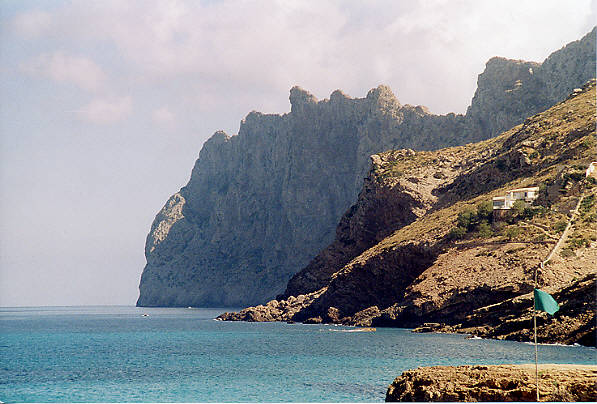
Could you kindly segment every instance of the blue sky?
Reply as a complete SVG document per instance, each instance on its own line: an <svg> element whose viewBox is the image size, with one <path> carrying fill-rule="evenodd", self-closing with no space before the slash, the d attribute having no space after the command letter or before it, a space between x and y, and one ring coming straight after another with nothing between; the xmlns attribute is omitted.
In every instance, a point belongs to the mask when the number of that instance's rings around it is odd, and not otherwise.
<svg viewBox="0 0 597 404"><path fill-rule="evenodd" d="M273 113L289 112L288 90L297 84L323 99L337 88L356 98L380 84L388 84L402 103L427 105L433 113L464 112L474 92L477 76L491 56L540 61L567 43L583 36L596 23L595 1L420 1L30 1L2 0L0 8L0 306L106 304L134 304L144 260L143 245L152 220L168 197L186 183L203 142L217 129L235 134L243 117L252 110Z"/></svg>

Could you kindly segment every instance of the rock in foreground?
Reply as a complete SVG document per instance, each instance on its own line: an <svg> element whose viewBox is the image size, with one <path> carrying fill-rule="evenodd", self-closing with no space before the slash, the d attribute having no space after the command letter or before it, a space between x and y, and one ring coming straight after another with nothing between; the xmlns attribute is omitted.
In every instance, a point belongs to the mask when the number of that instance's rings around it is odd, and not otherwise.
<svg viewBox="0 0 597 404"><path fill-rule="evenodd" d="M469 402L484 401L536 401L535 368L533 364L518 365L470 366L446 366L424 367L406 371L389 386L386 396L386 402L409 401L465 401ZM583 365L541 364L539 368L539 388L541 401L597 401L597 366Z"/></svg>

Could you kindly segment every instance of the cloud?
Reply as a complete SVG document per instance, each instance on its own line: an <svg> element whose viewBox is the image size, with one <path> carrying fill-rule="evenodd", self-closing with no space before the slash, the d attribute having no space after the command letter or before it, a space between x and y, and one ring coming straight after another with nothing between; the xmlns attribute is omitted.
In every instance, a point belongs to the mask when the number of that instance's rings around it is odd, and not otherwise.
<svg viewBox="0 0 597 404"><path fill-rule="evenodd" d="M154 110L152 114L152 119L155 123L164 125L172 123L174 120L174 114L166 107L161 107L161 108Z"/></svg>
<svg viewBox="0 0 597 404"><path fill-rule="evenodd" d="M62 52L56 52L43 54L23 65L23 69L30 74L38 76L47 77L59 82L64 82L71 83L87 91L97 91L101 89L106 81L107 77L101 67L86 57L69 55Z"/></svg>
<svg viewBox="0 0 597 404"><path fill-rule="evenodd" d="M12 25L14 30L20 35L26 38L34 38L39 36L48 30L52 24L52 16L50 13L39 10L33 10L21 14L15 17Z"/></svg>
<svg viewBox="0 0 597 404"><path fill-rule="evenodd" d="M551 52L586 33L592 26L585 20L591 9L591 0L578 0L568 5L558 0L482 2L475 0L378 1L370 2L331 0L316 2L260 1L128 1L106 0L99 2L71 2L54 9L50 17L36 16L33 12L18 17L20 27L46 27L44 33L66 49L94 49L110 55L101 63L119 72L116 85L147 85L171 90L179 98L192 97L192 92L214 100L205 108L231 100L253 99L252 104L242 107L249 110L269 103L277 113L287 110L287 90L297 83L322 99L338 88L353 96L363 96L369 89L382 83L390 85L402 102L427 105L435 113L464 112L474 92L476 78L489 58L495 56L541 61ZM261 98L280 93L277 104Z"/></svg>
<svg viewBox="0 0 597 404"><path fill-rule="evenodd" d="M129 95L124 97L108 99L95 99L87 105L77 112L80 118L89 122L97 124L112 124L122 120L129 116L132 111L132 99Z"/></svg>

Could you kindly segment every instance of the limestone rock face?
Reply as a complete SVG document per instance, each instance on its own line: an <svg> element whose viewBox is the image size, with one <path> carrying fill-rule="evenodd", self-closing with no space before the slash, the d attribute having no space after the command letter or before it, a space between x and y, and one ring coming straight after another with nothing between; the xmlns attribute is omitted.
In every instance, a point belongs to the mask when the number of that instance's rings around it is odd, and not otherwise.
<svg viewBox="0 0 597 404"><path fill-rule="evenodd" d="M511 402L536 401L535 365L528 364L524 365L462 366L453 367L445 366L423 367L406 371L389 386L385 402ZM541 401L558 402L593 401L597 400L597 366L582 365L540 364L539 369L539 391Z"/></svg>
<svg viewBox="0 0 597 404"><path fill-rule="evenodd" d="M483 132L495 134L521 123L526 117L546 109L553 105L574 89L595 76L595 42L596 32L595 28L581 39L573 42L548 57L542 64L531 62L494 57L487 62L485 70L478 78L476 91L471 104L467 111L467 127L472 127Z"/></svg>
<svg viewBox="0 0 597 404"><path fill-rule="evenodd" d="M356 199L369 168L369 156L384 150L401 148L432 149L489 138L545 108L546 101L532 102L527 90L514 92L504 101L503 88L511 88L513 80L528 81L528 70L523 62L503 60L488 64L488 71L480 76L480 86L467 115L432 115L423 107L400 104L387 85L370 90L365 98L350 98L338 90L321 102L300 87L293 87L290 94L291 112L284 115L270 115L252 112L242 121L238 135L232 137L217 131L204 145L194 166L189 183L170 199L154 220L146 246L147 262L140 281L139 306L243 306L262 303L283 292L289 279L308 264L312 258L334 240L334 230L341 217ZM585 50L595 48L594 31L576 45L559 51L563 55L550 57L553 61L548 81L542 82L554 99L564 98L570 86L579 86L594 74L595 57ZM427 202L409 202L406 191L404 198L392 204L395 216L377 219L358 229L349 230L343 243L355 243L355 251L360 251L387 234L389 228L406 225L429 206ZM308 269L304 278L295 278L284 296L302 289L301 279L320 275ZM590 75L577 82L567 77L570 69ZM351 253L342 258L333 247L327 249L328 259L345 261ZM316 281L301 293L313 293L320 284ZM578 68L555 62L561 60L575 60ZM372 191L391 195L392 186ZM396 188L420 192L401 183ZM412 213L400 211L406 205L415 209ZM508 109L518 101L516 115ZM507 79L506 85L492 82Z"/></svg>
<svg viewBox="0 0 597 404"><path fill-rule="evenodd" d="M434 151L393 150L371 156L371 169L356 204L346 212L337 228L336 239L289 282L286 292L270 303L221 316L221 320L326 322L363 326L415 327L426 322L421 331L465 332L486 337L529 340L534 272L557 244L563 246L537 274L539 287L552 294L562 307L554 316L540 316L538 333L541 341L594 345L595 333L594 293L597 250L594 235L597 231L597 185L585 176L585 169L594 158L595 130L595 78L564 101L541 113L526 119L524 124L486 141ZM540 193L535 205L507 219L495 218L491 203L492 197L503 195L509 190L539 185ZM570 219L572 223L568 233L561 233ZM528 161L521 161L520 154L528 155Z"/></svg>

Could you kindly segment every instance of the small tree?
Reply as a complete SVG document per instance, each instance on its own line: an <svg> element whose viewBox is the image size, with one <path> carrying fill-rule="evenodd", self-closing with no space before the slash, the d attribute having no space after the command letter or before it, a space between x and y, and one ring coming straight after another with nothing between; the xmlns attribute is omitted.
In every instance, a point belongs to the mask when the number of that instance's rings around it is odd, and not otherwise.
<svg viewBox="0 0 597 404"><path fill-rule="evenodd" d="M466 228L458 226L453 228L452 228L449 234L449 238L453 240L461 239L465 236L467 232Z"/></svg>
<svg viewBox="0 0 597 404"><path fill-rule="evenodd" d="M505 231L505 236L510 240L516 237L520 234L521 230L519 227L508 227Z"/></svg>
<svg viewBox="0 0 597 404"><path fill-rule="evenodd" d="M459 212L458 219L458 227L461 227L467 230L471 230L474 226L477 220L477 215L475 211L469 208L467 208L467 209L460 213Z"/></svg>
<svg viewBox="0 0 597 404"><path fill-rule="evenodd" d="M517 200L513 203L512 208L512 212L515 217L521 217L524 213L526 207L526 203L521 200Z"/></svg>
<svg viewBox="0 0 597 404"><path fill-rule="evenodd" d="M476 206L477 212L476 211L479 222L484 220L490 223L493 221L493 205L491 201L487 200L480 203Z"/></svg>
<svg viewBox="0 0 597 404"><path fill-rule="evenodd" d="M492 236L493 236L493 232L491 228L491 227L487 221L483 221L478 225L479 236L484 238L488 238Z"/></svg>

